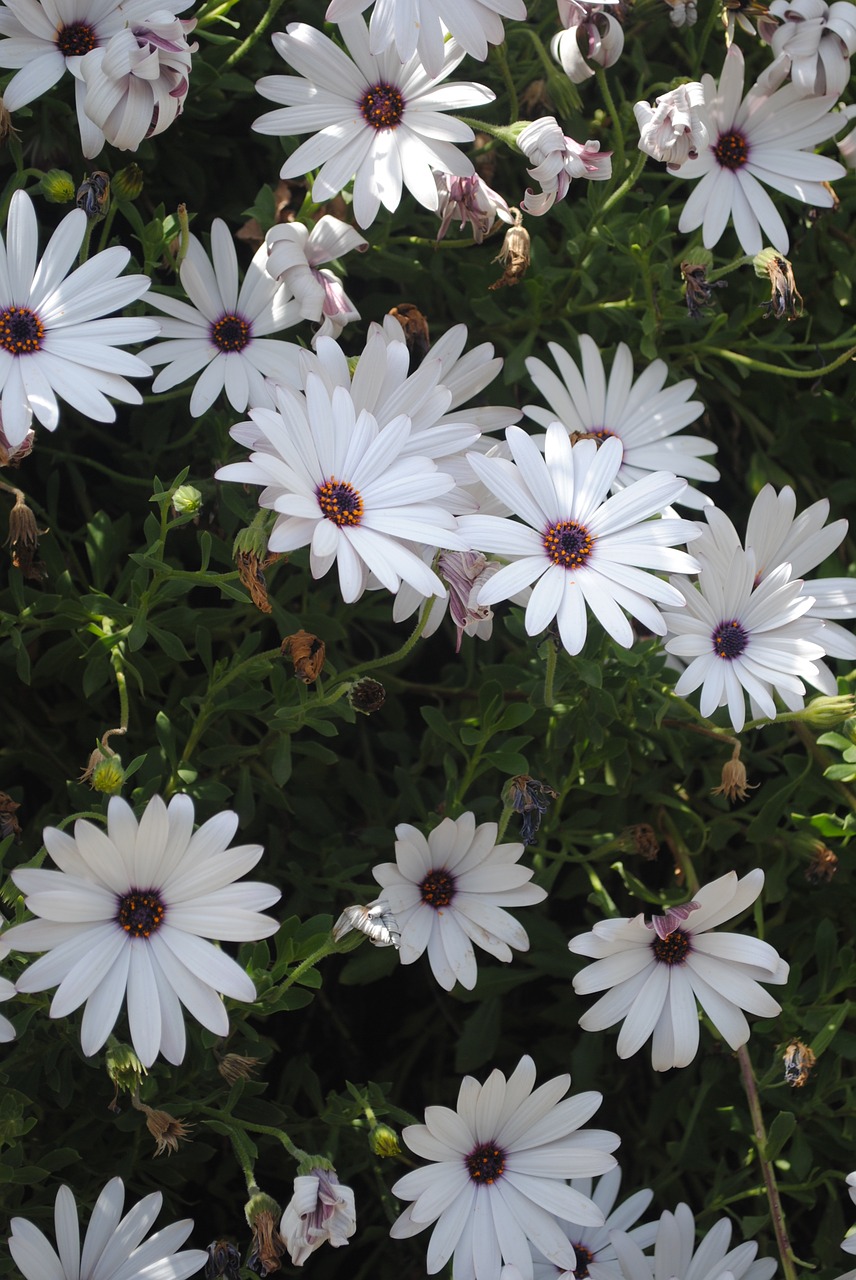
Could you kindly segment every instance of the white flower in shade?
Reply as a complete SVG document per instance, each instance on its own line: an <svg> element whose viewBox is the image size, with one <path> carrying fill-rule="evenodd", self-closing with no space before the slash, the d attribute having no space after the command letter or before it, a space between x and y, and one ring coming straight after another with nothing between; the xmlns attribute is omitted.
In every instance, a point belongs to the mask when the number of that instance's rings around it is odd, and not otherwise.
<svg viewBox="0 0 856 1280"><path fill-rule="evenodd" d="M352 1189L339 1183L335 1170L316 1168L309 1174L295 1177L292 1197L285 1209L280 1224L280 1232L286 1244L293 1266L303 1266L314 1251L326 1243L335 1248L347 1245L356 1228L355 1197Z"/></svg>
<svg viewBox="0 0 856 1280"><path fill-rule="evenodd" d="M661 1280L665 1276L677 1280L771 1280L777 1265L773 1259L756 1259L758 1245L754 1242L741 1243L729 1250L733 1227L729 1218L720 1219L697 1245L694 1216L686 1204L679 1204L674 1213L665 1210L656 1226L657 1232L653 1257L643 1255L639 1242L632 1239L632 1234L616 1230L611 1237L619 1263L618 1280Z"/></svg>
<svg viewBox="0 0 856 1280"><path fill-rule="evenodd" d="M122 1178L114 1177L104 1187L98 1197L81 1247L77 1207L74 1195L68 1186L61 1186L56 1197L54 1216L57 1250L53 1247L40 1229L24 1218L12 1217L8 1248L16 1265L27 1280L145 1280L157 1276L161 1280L183 1280L203 1268L208 1259L207 1251L194 1249L179 1251L193 1229L193 1220L185 1219L163 1228L144 1241L160 1210L163 1197L160 1191L152 1192L136 1204L122 1217L125 1193Z"/></svg>
<svg viewBox="0 0 856 1280"><path fill-rule="evenodd" d="M745 549L754 554L757 583L784 565L789 565L791 578L802 578L835 551L846 535L848 522L842 518L826 525L830 507L828 499L819 500L796 517L796 497L793 489L787 485L777 494L772 485L766 485L755 498L747 524ZM829 656L856 660L856 638L831 620L856 618L856 579L844 576L803 580L802 593L814 599L804 617L821 619L825 624L815 637ZM736 549L742 546L737 530L726 514L713 506L705 510L707 525L699 524L702 534L692 549L701 563L710 563L725 574ZM821 678L816 685L829 695L837 693L837 683L824 663L818 662Z"/></svg>
<svg viewBox="0 0 856 1280"><path fill-rule="evenodd" d="M805 618L815 599L803 593L803 580L791 580L790 564L781 565L758 583L754 554L738 547L727 562L718 563L702 560L697 585L676 577L670 581L681 593L685 607L678 613L664 614L669 633L665 650L689 664L675 685L675 693L682 698L701 687L700 708L703 716L711 717L718 707L726 706L734 729L740 733L745 722L745 694L749 696L753 718L776 718L775 692L791 711L804 706L805 681L829 693L828 681L817 664L824 655L823 621Z"/></svg>
<svg viewBox="0 0 856 1280"><path fill-rule="evenodd" d="M472 1077L463 1078L455 1111L437 1105L426 1108L424 1124L405 1127L401 1137L415 1154L433 1162L405 1175L392 1188L394 1196L413 1201L392 1227L390 1235L397 1239L412 1237L436 1221L427 1252L427 1273L436 1275L454 1253L453 1272L457 1280L486 1280L503 1275L534 1280L530 1241L557 1269L574 1270L574 1251L562 1224L569 1221L589 1226L603 1225L603 1211L563 1179L596 1176L616 1166L611 1152L620 1144L616 1133L582 1128L600 1106L602 1095L592 1091L561 1100L572 1082L569 1074L553 1078L535 1089L536 1064L525 1055L508 1079L495 1069L482 1086Z"/></svg>
<svg viewBox="0 0 856 1280"><path fill-rule="evenodd" d="M565 29L554 36L551 42L551 52L573 83L578 84L596 75L589 62L608 68L618 61L624 49L624 32L620 22L608 10L606 6L618 0L605 0L601 3L593 3L588 0L557 0L560 19Z"/></svg>
<svg viewBox="0 0 856 1280"><path fill-rule="evenodd" d="M856 1231L853 1231L841 1244L842 1249L851 1254L856 1254ZM847 1175L846 1182L848 1187L851 1200L856 1204L856 1170Z"/></svg>
<svg viewBox="0 0 856 1280"><path fill-rule="evenodd" d="M426 638L436 632L448 610L456 627L457 636L455 652L459 654L464 634L486 640L491 637L493 628L493 611L487 606L479 606L477 600L480 590L501 567L498 561L488 561L481 553L472 551L458 552L442 552L437 559L437 572L449 590L446 599L426 598L404 584L396 596L392 619L397 623L409 617L418 609L421 615L426 606L430 611L422 633Z"/></svg>
<svg viewBox="0 0 856 1280"><path fill-rule="evenodd" d="M459 218L461 231L468 223L472 229L474 242L480 245L499 219L510 225L515 221L505 198L491 188L476 174L466 177L460 177L444 172L434 172L439 195L438 215L441 221L437 234L438 242L444 238L454 220Z"/></svg>
<svg viewBox="0 0 856 1280"><path fill-rule="evenodd" d="M608 919L595 924L591 932L570 939L568 950L595 960L573 978L574 991L581 995L607 991L578 1022L586 1031L600 1031L622 1021L616 1052L621 1059L634 1055L652 1035L652 1065L657 1072L688 1065L696 1056L699 1043L698 1003L733 1050L749 1040L749 1027L742 1010L761 1017L775 1017L782 1008L758 983L785 983L790 969L770 944L741 934L710 932L747 909L761 894L765 873L758 868L739 879L734 871L697 890L691 903L667 910L663 916Z"/></svg>
<svg viewBox="0 0 856 1280"><path fill-rule="evenodd" d="M615 1250L611 1243L611 1232L623 1231L642 1249L649 1247L657 1239L657 1222L635 1225L648 1208L653 1198L653 1191L647 1189L636 1192L616 1207L616 1202L622 1179L621 1169L617 1166L599 1179L592 1191L592 1178L573 1178L570 1186L592 1200L605 1216L604 1226L578 1226L570 1222L561 1224L573 1246L576 1262L574 1269L564 1270L547 1261L537 1249L533 1249L534 1267L534 1280L576 1280L580 1275L594 1280L622 1280Z"/></svg>
<svg viewBox="0 0 856 1280"><path fill-rule="evenodd" d="M609 438L600 447L591 439L571 445L566 429L555 421L547 429L544 457L535 442L519 428L509 427L506 434L514 462L469 453L469 463L483 483L526 523L491 515L464 515L458 522L471 545L510 561L480 590L478 604L492 605L535 583L525 614L526 634L537 635L556 618L562 643L570 654L580 653L586 641L588 607L609 634L626 649L633 643L633 631L622 609L626 609L654 634L664 634L667 626L653 602L678 605L681 592L645 570L669 570L680 565L689 573L696 572L696 560L673 546L699 536L694 523L672 518L651 519L679 496L686 482L662 471L648 475L621 492L607 497L623 459L620 441Z"/></svg>
<svg viewBox="0 0 856 1280"><path fill-rule="evenodd" d="M268 540L270 551L287 552L309 545L311 574L319 579L337 562L341 592L346 603L357 601L367 587L369 571L389 590L395 593L403 580L429 595L445 595L445 587L433 571L405 543L414 540L438 547L465 549L452 517L435 500L455 487L453 477L438 470L430 457L407 452L412 420L401 413L382 428L368 411L356 412L353 400L343 387L335 387L331 395L320 376L309 374L304 398L285 388L276 388L277 412L261 409L252 411L252 424L240 424L231 434L240 441L253 440L251 459L219 468L218 479L265 486L259 504L280 513Z"/></svg>
<svg viewBox="0 0 856 1280"><path fill-rule="evenodd" d="M126 378L151 375L145 361L118 348L121 344L149 340L161 328L153 319L113 317L109 314L142 297L151 285L147 275L120 276L131 256L128 249L113 245L67 274L76 260L88 226L82 209L69 212L54 232L38 265L38 226L32 201L24 191L15 191L10 206L0 273L0 387L2 391L2 428L7 444L14 450L26 440L33 416L50 431L57 427L59 416L57 394L90 420L112 423L117 415L107 396L133 404L143 403L141 394Z"/></svg>
<svg viewBox="0 0 856 1280"><path fill-rule="evenodd" d="M258 118L252 127L258 132L288 137L319 130L288 157L280 172L283 179L302 177L312 169L320 169L312 185L312 199L319 203L330 199L354 178L353 207L357 223L365 229L375 220L381 204L390 211L397 209L404 184L418 202L433 211L438 208L439 198L432 170L445 170L462 177L473 173L472 163L453 143L473 141L473 131L457 119L442 113L492 101L495 95L486 87L468 82L442 83L465 56L465 49L453 40L445 42L442 71L430 76L416 54L403 65L393 50L376 56L370 52L368 32L361 16L339 23L351 57L315 28L298 22L272 37L276 50L300 75L265 77L256 83L257 92L282 107Z"/></svg>
<svg viewBox="0 0 856 1280"><path fill-rule="evenodd" d="M730 218L744 253L754 255L763 249L761 230L780 253L788 252L789 238L785 224L762 183L807 204L829 209L835 198L824 184L844 176L846 171L838 162L814 153L813 148L839 131L844 123L841 113L831 113L837 94L808 99L799 85L790 84L768 95L757 83L743 99L744 58L737 44L730 45L718 86L710 75L702 76L710 144L695 159L686 161L677 172L678 178L701 179L686 203L679 220L679 231L688 232L702 226L704 247L711 249L718 243Z"/></svg>
<svg viewBox="0 0 856 1280"><path fill-rule="evenodd" d="M188 92L192 53L199 47L188 43L187 36L195 27L196 19L181 20L166 9L146 10L146 18L129 25L92 50L81 60L78 73L85 86L83 110L110 144L121 150L136 150L144 139L164 132L180 114Z"/></svg>
<svg viewBox="0 0 856 1280"><path fill-rule="evenodd" d="M116 796L109 801L106 834L85 819L76 821L73 838L53 827L44 830L44 843L59 871L25 868L12 872L15 885L25 893L27 910L39 918L13 927L2 935L6 950L49 953L28 966L16 984L20 992L35 992L59 985L49 1011L52 1018L64 1017L85 1003L81 1034L82 1051L89 1057L103 1046L126 1001L132 1046L145 1067L151 1066L159 1052L172 1064L183 1062L186 1044L182 1005L207 1029L221 1036L228 1034L228 1017L219 993L247 1002L255 1000L255 988L243 968L208 940L248 942L275 934L278 922L259 912L279 900L280 891L266 883L233 882L256 864L264 851L258 844L228 848L239 822L236 813L219 813L193 833L194 807L190 798L179 794L167 805L156 795L149 802L139 823L128 803Z"/></svg>
<svg viewBox="0 0 856 1280"><path fill-rule="evenodd" d="M4 1015L0 1015L0 1044L13 1040L15 1037L15 1030L13 1024ZM14 984L4 978L0 977L0 1004L13 998L17 994Z"/></svg>
<svg viewBox="0 0 856 1280"><path fill-rule="evenodd" d="M634 112L640 131L639 149L656 160L666 162L670 170L676 172L688 159L697 159L699 152L710 144L704 114L704 90L699 82L688 82L656 98L654 107L643 101L635 103Z"/></svg>
<svg viewBox="0 0 856 1280"><path fill-rule="evenodd" d="M224 389L231 407L242 413L248 406L273 407L273 396L264 379L296 384L298 347L266 336L298 323L302 310L286 289L267 273L267 247L263 244L255 254L240 285L237 255L231 234L223 220L214 219L211 232L211 260L194 234L189 237L188 251L180 268L180 281L193 306L164 293L150 293L148 301L169 317L160 323L162 341L141 353L151 366L167 365L154 380L153 391L167 391L199 373L190 400L190 414L196 418L207 411Z"/></svg>
<svg viewBox="0 0 856 1280"><path fill-rule="evenodd" d="M400 935L397 923L385 901L378 899L364 906L360 904L354 904L345 908L336 921L331 932L332 940L337 942L355 929L367 936L373 945L380 947L394 946L398 948L400 944Z"/></svg>
<svg viewBox="0 0 856 1280"><path fill-rule="evenodd" d="M608 180L612 173L611 152L601 152L599 142L591 141L581 144L564 134L554 117L542 117L526 127L517 137L517 145L534 165L528 171L530 177L541 185L543 191L536 193L528 187L520 207L527 213L540 216L546 213L554 203L567 195L572 178L583 178L598 181Z"/></svg>
<svg viewBox="0 0 856 1280"><path fill-rule="evenodd" d="M426 950L434 977L445 990L451 991L457 981L469 991L477 984L477 967L473 942L504 963L512 961L512 950L527 951L530 944L525 930L504 908L536 904L547 897L546 891L530 883L534 871L517 863L525 848L519 843L496 845L497 825L491 822L476 826L474 814L467 812L456 820L446 819L426 837L409 823L396 826L396 862L376 865L371 873L384 890L382 897L396 918L401 936L399 953L402 964L413 964Z"/></svg>
<svg viewBox="0 0 856 1280"><path fill-rule="evenodd" d="M806 96L840 95L846 88L850 78L850 58L856 50L856 6L847 0L836 0L830 5L823 0L772 0L768 12L781 20L770 40L774 63L761 79L765 81L768 75L785 77L789 74L793 83L801 88Z"/></svg>
<svg viewBox="0 0 856 1280"><path fill-rule="evenodd" d="M81 73L82 60L91 52L103 48L118 34L126 30L145 29L147 22L156 11L157 0L90 0L51 0L46 5L37 0L13 0L0 8L0 66L18 69L3 95L7 110L15 111L50 90L68 69L75 78L76 109L83 153L88 158L96 156L104 145L104 134L83 108L87 87ZM187 8L192 0L169 2L168 19Z"/></svg>
<svg viewBox="0 0 856 1280"><path fill-rule="evenodd" d="M559 377L541 359L527 357L526 366L531 378L550 408L526 405L523 413L543 427L558 419L572 436L589 435L599 439L615 437L623 449L621 464L611 488L617 492L653 471L669 471L689 480L709 482L719 480L719 472L704 457L715 454L718 446L700 437L676 434L703 414L704 404L690 398L696 390L696 383L691 378L665 389L668 367L662 360L653 361L635 382L632 355L624 342L619 344L607 379L601 354L589 335L580 336L581 369L558 343L547 344L559 370ZM709 500L689 484L678 500L682 506L703 507Z"/></svg>
<svg viewBox="0 0 856 1280"><path fill-rule="evenodd" d="M335 274L321 266L355 249L363 253L368 247L368 241L352 227L331 215L323 215L310 231L307 226L298 222L276 225L268 231L266 241L268 252L267 271L274 279L285 285L296 300L303 318L313 321L324 321L314 337L326 336L337 338L346 324L361 317Z"/></svg>
<svg viewBox="0 0 856 1280"><path fill-rule="evenodd" d="M488 45L499 45L505 40L502 19L526 20L525 0L375 0L370 27L370 46L372 54L381 54L394 47L401 62L406 63L417 54L430 76L438 76L443 68L445 34L450 32L467 54L482 62L488 57ZM342 22L363 12L373 0L330 0L325 16L327 21Z"/></svg>

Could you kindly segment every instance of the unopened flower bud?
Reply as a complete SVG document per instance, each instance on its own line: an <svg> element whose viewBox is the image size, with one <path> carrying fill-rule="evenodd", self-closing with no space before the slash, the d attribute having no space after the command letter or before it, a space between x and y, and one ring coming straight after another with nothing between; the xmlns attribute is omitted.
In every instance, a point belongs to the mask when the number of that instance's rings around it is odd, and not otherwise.
<svg viewBox="0 0 856 1280"><path fill-rule="evenodd" d="M102 794L111 796L119 794L123 785L125 776L120 757L115 754L105 755L100 748L96 747L91 754L86 768L81 776L81 781L86 781L92 789Z"/></svg>
<svg viewBox="0 0 856 1280"><path fill-rule="evenodd" d="M856 711L856 700L852 695L815 696L802 710L793 713L793 718L807 723L816 728L831 728L852 717Z"/></svg>
<svg viewBox="0 0 856 1280"><path fill-rule="evenodd" d="M739 743L734 747L731 759L723 765L720 786L711 790L714 795L724 794L729 801L733 803L735 799L743 800L747 798L749 790L754 789L761 784L748 784L746 769L740 758L741 747Z"/></svg>
<svg viewBox="0 0 856 1280"><path fill-rule="evenodd" d="M398 1136L391 1127L382 1123L378 1123L369 1132L369 1143L371 1151L376 1155L382 1158L390 1158L397 1157L401 1152Z"/></svg>
<svg viewBox="0 0 856 1280"><path fill-rule="evenodd" d="M139 1089L147 1072L137 1055L129 1045L118 1043L108 1047L105 1054L105 1066L108 1076L117 1088L132 1094Z"/></svg>
<svg viewBox="0 0 856 1280"><path fill-rule="evenodd" d="M347 694L348 700L353 709L364 714L369 715L378 710L384 703L386 696L385 687L379 682L367 677L354 683Z"/></svg>
<svg viewBox="0 0 856 1280"><path fill-rule="evenodd" d="M40 189L45 198L49 203L64 204L70 203L75 200L76 192L74 181L71 175L66 171L59 169L51 169L43 175L40 181Z"/></svg>
<svg viewBox="0 0 856 1280"><path fill-rule="evenodd" d="M133 201L137 199L142 192L144 183L142 170L136 162L132 162L114 175L112 182L112 191L114 196L120 200Z"/></svg>
<svg viewBox="0 0 856 1280"><path fill-rule="evenodd" d="M173 494L173 507L178 515L195 515L200 511L202 504L202 493L192 485L180 485Z"/></svg>
<svg viewBox="0 0 856 1280"><path fill-rule="evenodd" d="M109 209L110 197L110 177L106 172L96 170L86 176L77 191L76 200L77 207L82 209L90 221L99 221L105 217Z"/></svg>

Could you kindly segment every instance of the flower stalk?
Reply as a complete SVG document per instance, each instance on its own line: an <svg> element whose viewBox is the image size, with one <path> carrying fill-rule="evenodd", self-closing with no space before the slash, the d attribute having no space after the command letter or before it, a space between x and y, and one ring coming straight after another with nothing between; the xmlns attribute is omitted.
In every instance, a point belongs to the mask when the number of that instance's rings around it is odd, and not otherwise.
<svg viewBox="0 0 856 1280"><path fill-rule="evenodd" d="M754 1072L747 1048L744 1044L737 1050L742 1082L746 1095L753 1127L757 1152L761 1167L776 1240L785 1280L797 1280L795 1258L788 1237L784 1214L772 1163L767 1157L767 1137Z"/></svg>

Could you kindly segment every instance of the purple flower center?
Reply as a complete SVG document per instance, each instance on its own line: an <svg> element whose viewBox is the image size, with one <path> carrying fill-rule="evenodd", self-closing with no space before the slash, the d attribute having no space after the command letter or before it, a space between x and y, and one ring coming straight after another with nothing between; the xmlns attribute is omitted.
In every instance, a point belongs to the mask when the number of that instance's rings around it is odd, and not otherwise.
<svg viewBox="0 0 856 1280"><path fill-rule="evenodd" d="M0 346L15 356L33 353L41 349L41 342L45 335L44 327L37 314L28 308L18 307L10 307L0 312Z"/></svg>
<svg viewBox="0 0 856 1280"><path fill-rule="evenodd" d="M573 1273L577 1280L585 1280L589 1275L589 1266L594 1259L594 1254L586 1246L573 1242L573 1246L576 1257L577 1264Z"/></svg>
<svg viewBox="0 0 856 1280"><path fill-rule="evenodd" d="M142 891L133 890L119 899L116 919L123 930L132 937L149 937L158 930L164 920L166 908L157 890Z"/></svg>
<svg viewBox="0 0 856 1280"><path fill-rule="evenodd" d="M714 148L714 154L719 164L723 167L733 171L737 170L747 163L749 155L749 146L746 138L742 133L733 130L727 133L721 134Z"/></svg>
<svg viewBox="0 0 856 1280"><path fill-rule="evenodd" d="M363 500L359 492L349 482L339 482L333 476L316 490L319 505L325 517L339 526L347 525L352 527L360 524L364 513Z"/></svg>
<svg viewBox="0 0 856 1280"><path fill-rule="evenodd" d="M455 896L455 878L450 872L441 869L430 872L421 883L420 888L423 902L437 910L450 906Z"/></svg>
<svg viewBox="0 0 856 1280"><path fill-rule="evenodd" d="M465 1158L465 1164L472 1181L478 1185L492 1185L502 1176L505 1170L505 1153L493 1142L481 1144L472 1150Z"/></svg>
<svg viewBox="0 0 856 1280"><path fill-rule="evenodd" d="M358 105L363 117L367 124L377 130L396 128L401 121L405 107L404 99L397 87L387 83L379 83L366 90Z"/></svg>
<svg viewBox="0 0 856 1280"><path fill-rule="evenodd" d="M593 546L593 537L583 525L571 520L559 522L548 527L543 536L543 545L548 556L555 564L568 569L575 569L585 564L591 554Z"/></svg>
<svg viewBox="0 0 856 1280"><path fill-rule="evenodd" d="M671 966L683 964L691 950L691 943L690 936L682 930L675 930L664 938L657 936L652 940L651 948L657 961Z"/></svg>
<svg viewBox="0 0 856 1280"><path fill-rule="evenodd" d="M225 353L242 351L250 342L252 333L250 323L242 317L233 313L226 313L211 325L211 339L221 352Z"/></svg>
<svg viewBox="0 0 856 1280"><path fill-rule="evenodd" d="M78 56L83 56L97 46L97 38L94 29L87 23L79 21L67 24L58 30L55 37L55 45L65 57Z"/></svg>
<svg viewBox="0 0 856 1280"><path fill-rule="evenodd" d="M733 660L741 655L747 647L750 635L738 620L733 619L721 622L714 631L711 638L714 650L718 657L729 660Z"/></svg>

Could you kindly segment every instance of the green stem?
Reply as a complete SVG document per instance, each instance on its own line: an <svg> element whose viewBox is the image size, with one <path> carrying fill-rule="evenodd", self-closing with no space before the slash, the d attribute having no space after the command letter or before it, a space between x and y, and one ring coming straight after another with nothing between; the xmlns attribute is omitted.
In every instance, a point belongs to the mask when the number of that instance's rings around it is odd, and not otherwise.
<svg viewBox="0 0 856 1280"><path fill-rule="evenodd" d="M554 682L557 663L558 650L555 642L552 638L548 638L547 643L544 689L544 706L551 709L554 704Z"/></svg>
<svg viewBox="0 0 856 1280"><path fill-rule="evenodd" d="M299 964L292 971L278 988L279 992L283 992L292 986L304 973L313 968L323 959L337 951L337 945L330 937L318 948Z"/></svg>
<svg viewBox="0 0 856 1280"><path fill-rule="evenodd" d="M429 616L436 602L437 598L433 596L422 610L418 622L408 638L399 649L383 658L369 660L347 670L339 676L339 683L353 679L364 671L369 671L373 672L377 669L391 665L405 658L415 646L424 631ZM341 688L336 697L340 696L345 690Z"/></svg>
<svg viewBox="0 0 856 1280"><path fill-rule="evenodd" d="M757 371L773 373L784 377L815 380L832 372L856 356L856 346L852 346L831 363L820 368L809 370L796 370L759 361L734 351L716 348L707 348L707 354L724 358L740 366Z"/></svg>
<svg viewBox="0 0 856 1280"><path fill-rule="evenodd" d="M519 102L515 84L509 66L505 43L492 47L491 52L493 61L497 63L504 84L509 97L509 114L512 122L519 118Z"/></svg>
<svg viewBox="0 0 856 1280"><path fill-rule="evenodd" d="M503 142L513 150L519 152L514 131L507 126L501 126L489 123L475 118L459 115L456 117L476 132L485 133Z"/></svg>
<svg viewBox="0 0 856 1280"><path fill-rule="evenodd" d="M90 242L93 230L96 224L94 220L88 218L83 239L80 248L78 260L79 265L83 265L87 260Z"/></svg>
<svg viewBox="0 0 856 1280"><path fill-rule="evenodd" d="M601 219L602 214L612 208L624 198L635 185L639 178L645 165L647 157L644 153L640 152L631 171L621 184L606 200L596 213L593 222Z"/></svg>
<svg viewBox="0 0 856 1280"><path fill-rule="evenodd" d="M755 261L753 255L743 255L732 262L710 273L707 277L708 282L712 283L743 266L750 265ZM683 254L680 256L684 257L687 255Z"/></svg>
<svg viewBox="0 0 856 1280"><path fill-rule="evenodd" d="M281 6L284 0L270 0L267 11L254 29L225 61L221 69L221 73L231 70L257 42L267 31Z"/></svg>
<svg viewBox="0 0 856 1280"><path fill-rule="evenodd" d="M755 1137L757 1151L763 1174L765 1187L775 1234L785 1280L797 1280L795 1260L788 1237L783 1210L772 1163L767 1157L767 1137L752 1065L745 1044L737 1050L742 1081L746 1094Z"/></svg>
<svg viewBox="0 0 856 1280"><path fill-rule="evenodd" d="M506 804L503 807L498 826L496 840L497 845L501 844L504 837L510 820L514 812L513 807Z"/></svg>
<svg viewBox="0 0 856 1280"><path fill-rule="evenodd" d="M604 104L611 120L615 143L613 150L613 174L619 177L623 174L625 158L625 139L619 111L608 84L606 74L603 68L598 66L595 72L597 81Z"/></svg>
<svg viewBox="0 0 856 1280"><path fill-rule="evenodd" d="M99 252L103 251L107 246L109 242L109 237L118 207L116 200L112 201L103 225L98 248Z"/></svg>

